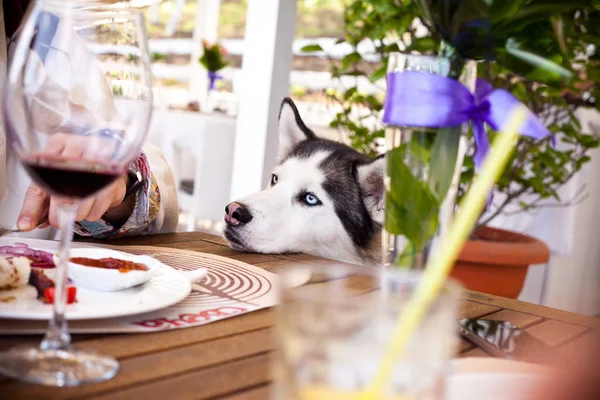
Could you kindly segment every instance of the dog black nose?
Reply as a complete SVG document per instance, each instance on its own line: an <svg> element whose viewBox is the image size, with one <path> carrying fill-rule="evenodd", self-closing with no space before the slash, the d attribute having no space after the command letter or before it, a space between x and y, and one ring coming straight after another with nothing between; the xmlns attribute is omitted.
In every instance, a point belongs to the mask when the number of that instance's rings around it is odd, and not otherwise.
<svg viewBox="0 0 600 400"><path fill-rule="evenodd" d="M233 202L225 207L225 216L224 218L226 223L231 226L240 226L246 224L251 221L253 217L249 210L243 205L235 202Z"/></svg>

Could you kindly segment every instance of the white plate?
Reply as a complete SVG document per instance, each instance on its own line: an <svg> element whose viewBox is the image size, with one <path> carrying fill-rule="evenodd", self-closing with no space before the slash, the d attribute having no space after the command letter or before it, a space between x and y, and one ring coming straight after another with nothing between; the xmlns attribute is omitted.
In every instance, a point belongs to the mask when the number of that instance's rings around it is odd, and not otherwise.
<svg viewBox="0 0 600 400"><path fill-rule="evenodd" d="M82 287L77 288L77 303L69 304L66 311L66 318L71 320L111 318L139 314L154 311L173 305L187 297L191 291L191 282L185 275L170 267L161 263L161 266L153 277L145 283L125 290L114 292L105 292L86 289ZM45 304L36 299L4 303L0 303L0 318L32 320L47 320L51 317L52 309L51 305ZM54 253L58 247L57 242L15 238L0 238L0 245L12 245L18 242L25 243L32 248L48 251ZM73 247L82 247L79 243ZM49 272L47 276L53 276Z"/></svg>

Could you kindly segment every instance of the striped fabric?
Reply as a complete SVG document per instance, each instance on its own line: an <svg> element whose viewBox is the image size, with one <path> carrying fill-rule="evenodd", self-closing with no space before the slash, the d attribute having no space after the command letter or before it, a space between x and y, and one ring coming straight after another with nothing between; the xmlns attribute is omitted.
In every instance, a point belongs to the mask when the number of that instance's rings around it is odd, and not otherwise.
<svg viewBox="0 0 600 400"><path fill-rule="evenodd" d="M143 185L136 194L136 200L134 209L131 215L125 223L120 227L112 225L106 221L101 220L93 222L85 220L80 222L76 222L74 228L75 233L81 236L93 237L99 239L116 239L128 235L142 235L151 234L154 226L153 223L159 211L161 200L157 182L150 170L149 163L143 151L133 164L134 172L140 172L143 180Z"/></svg>

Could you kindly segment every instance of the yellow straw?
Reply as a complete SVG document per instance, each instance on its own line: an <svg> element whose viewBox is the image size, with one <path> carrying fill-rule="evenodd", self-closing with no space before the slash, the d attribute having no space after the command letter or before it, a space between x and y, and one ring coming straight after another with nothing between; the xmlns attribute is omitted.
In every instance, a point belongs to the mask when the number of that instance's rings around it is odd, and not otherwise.
<svg viewBox="0 0 600 400"><path fill-rule="evenodd" d="M377 400L382 398L383 387L390 378L395 361L399 358L407 343L431 304L435 301L462 248L485 205L489 191L502 172L516 144L520 128L525 121L528 110L523 106L517 106L513 111L506 131L497 136L478 176L467 193L456 216L443 240L440 251L433 255L414 294L402 315L393 335L394 339L388 351L384 352L385 357L375 378L370 388L359 397L363 400Z"/></svg>

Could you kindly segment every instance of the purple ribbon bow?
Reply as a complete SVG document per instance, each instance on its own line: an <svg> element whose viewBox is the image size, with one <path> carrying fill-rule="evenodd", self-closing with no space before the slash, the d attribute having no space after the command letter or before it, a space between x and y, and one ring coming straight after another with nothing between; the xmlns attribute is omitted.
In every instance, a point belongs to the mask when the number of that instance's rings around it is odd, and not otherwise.
<svg viewBox="0 0 600 400"><path fill-rule="evenodd" d="M385 100L383 122L390 125L436 128L454 127L471 120L476 147L474 158L475 167L479 169L489 149L489 140L485 130L484 122L497 131L503 131L507 126L509 114L521 102L507 91L502 89L494 89L490 83L482 79L477 79L475 94L471 93L466 86L454 79L429 73L410 71L389 73L387 93ZM552 134L530 110L526 121L521 129L521 134L538 140ZM554 137L551 135L551 144L554 145Z"/></svg>
<svg viewBox="0 0 600 400"><path fill-rule="evenodd" d="M218 75L216 71L208 71L209 86L209 90L214 90L215 88L215 84L218 79L223 79L223 76L219 75Z"/></svg>

